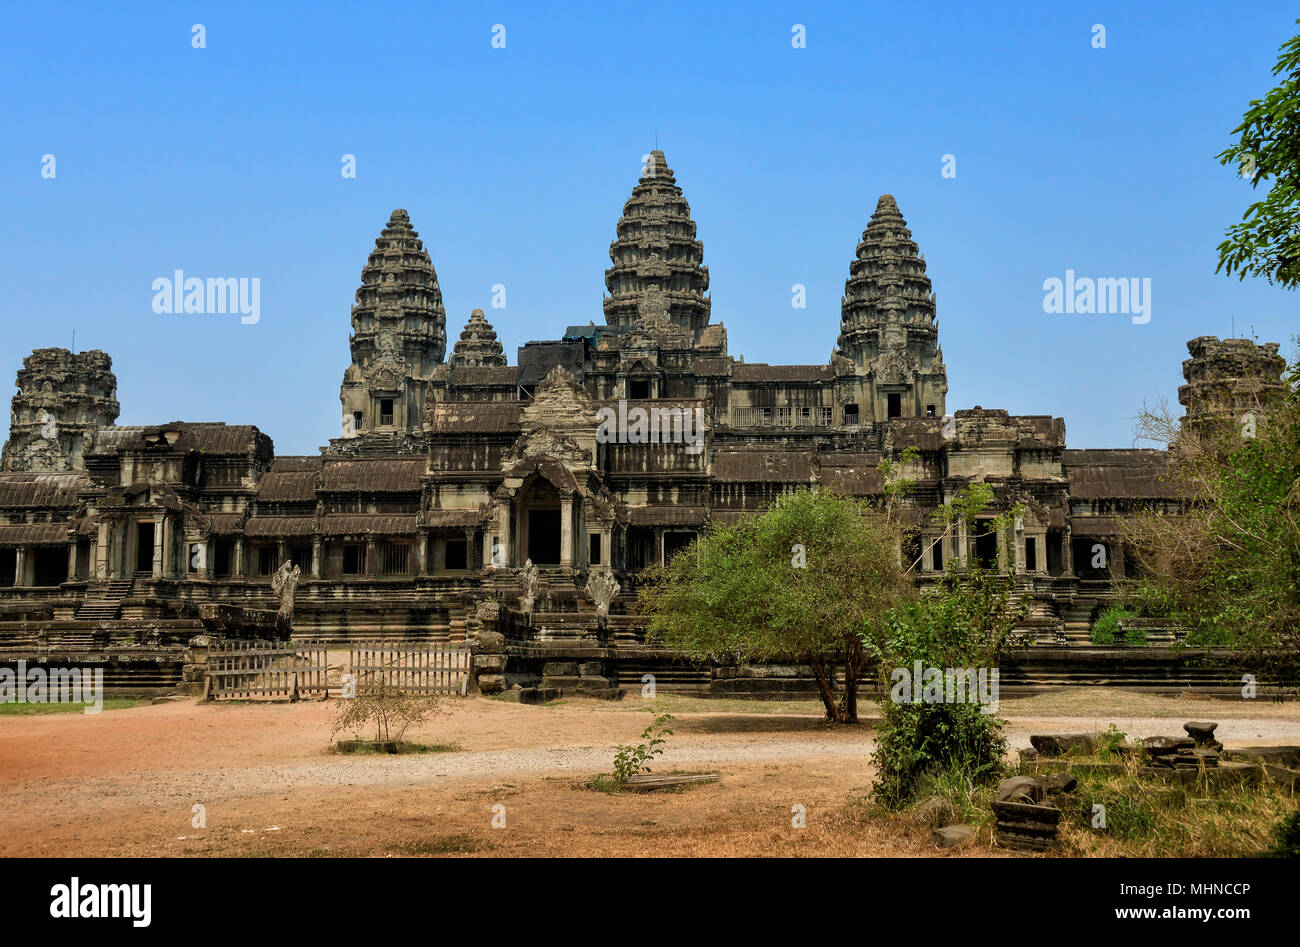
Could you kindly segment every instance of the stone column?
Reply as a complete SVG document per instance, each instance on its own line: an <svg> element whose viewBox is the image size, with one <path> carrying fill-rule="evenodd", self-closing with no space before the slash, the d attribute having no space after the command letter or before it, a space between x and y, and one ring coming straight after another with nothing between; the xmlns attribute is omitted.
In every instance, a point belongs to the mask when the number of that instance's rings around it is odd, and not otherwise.
<svg viewBox="0 0 1300 947"><path fill-rule="evenodd" d="M74 538L68 546L67 581L71 582L76 580L77 576L77 540Z"/></svg>
<svg viewBox="0 0 1300 947"><path fill-rule="evenodd" d="M664 562L664 529L661 527L657 527L654 532L655 538L655 554L656 560L661 566Z"/></svg>
<svg viewBox="0 0 1300 947"><path fill-rule="evenodd" d="M15 586L25 587L31 584L27 581L26 570L26 560L27 546L18 546L16 550L15 571Z"/></svg>
<svg viewBox="0 0 1300 947"><path fill-rule="evenodd" d="M311 575L313 579L320 579L322 574L322 541L320 536L313 537L312 550Z"/></svg>
<svg viewBox="0 0 1300 947"><path fill-rule="evenodd" d="M602 538L601 561L601 565L611 568L613 567L613 546L612 541L613 529L602 530L600 534Z"/></svg>
<svg viewBox="0 0 1300 947"><path fill-rule="evenodd" d="M287 543L284 539L277 542L277 558L276 567L277 569L287 561Z"/></svg>
<svg viewBox="0 0 1300 947"><path fill-rule="evenodd" d="M561 499L561 567L566 568L571 568L573 563L573 501L571 496L566 496Z"/></svg>
<svg viewBox="0 0 1300 947"><path fill-rule="evenodd" d="M99 580L107 580L109 573L108 551L109 539L109 531L107 522L101 517L97 527L97 535L95 548L94 573L95 578Z"/></svg>
<svg viewBox="0 0 1300 947"><path fill-rule="evenodd" d="M428 547L429 535L428 530L417 530L416 539L416 549L417 575L423 576L428 574Z"/></svg>
<svg viewBox="0 0 1300 947"><path fill-rule="evenodd" d="M152 578L157 579L164 578L164 527L166 519L165 514L159 513L154 515L154 549L152 565Z"/></svg>
<svg viewBox="0 0 1300 947"><path fill-rule="evenodd" d="M1107 543L1107 561L1112 579L1119 580L1124 580L1126 576L1123 546L1122 539L1117 539Z"/></svg>
<svg viewBox="0 0 1300 947"><path fill-rule="evenodd" d="M241 536L234 541L232 552L232 578L241 579L245 578L245 558L247 542L245 538Z"/></svg>
<svg viewBox="0 0 1300 947"><path fill-rule="evenodd" d="M968 548L969 544L968 533L968 524L964 518L959 518L957 524L958 556L959 566L964 569L968 567Z"/></svg>
<svg viewBox="0 0 1300 947"><path fill-rule="evenodd" d="M482 559L482 565L485 569L493 567L492 558L492 540L493 536L490 527L482 531L483 540Z"/></svg>
<svg viewBox="0 0 1300 947"><path fill-rule="evenodd" d="M996 537L997 547L997 567L999 572L1003 572L1007 571L1009 546L1008 540L1008 529L1005 526L997 531ZM1014 566L1015 558L1015 553L1012 549L1009 556Z"/></svg>
<svg viewBox="0 0 1300 947"><path fill-rule="evenodd" d="M366 566L364 574L367 578L373 578L376 573L375 561L377 550L377 545L376 540L372 537L367 537L366 542Z"/></svg>
<svg viewBox="0 0 1300 947"><path fill-rule="evenodd" d="M1073 563L1072 542L1072 532L1068 524L1062 533L1062 577L1074 577Z"/></svg>
<svg viewBox="0 0 1300 947"><path fill-rule="evenodd" d="M512 563L513 558L511 554L511 505L509 500L502 502L499 507L500 533L500 541L502 548L502 564L508 568Z"/></svg>

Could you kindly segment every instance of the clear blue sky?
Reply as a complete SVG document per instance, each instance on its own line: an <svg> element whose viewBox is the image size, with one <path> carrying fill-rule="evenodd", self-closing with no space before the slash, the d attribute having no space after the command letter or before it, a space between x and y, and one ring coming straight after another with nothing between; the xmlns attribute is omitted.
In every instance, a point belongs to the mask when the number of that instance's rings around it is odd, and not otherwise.
<svg viewBox="0 0 1300 947"><path fill-rule="evenodd" d="M732 355L774 363L825 363L835 342L847 265L880 193L894 193L926 257L937 294L951 410L978 405L1065 417L1070 447L1131 447L1131 419L1147 401L1176 397L1187 338L1251 334L1289 345L1298 325L1295 294L1214 274L1217 242L1252 199L1249 186L1214 160L1248 104L1274 85L1270 70L1300 11L1291 3L1031 3L1000 5L887 3L305 4L11 4L0 49L4 379L34 347L71 344L112 354L125 425L203 419L258 424L284 453L313 453L339 430L338 384L348 362L349 310L367 254L393 207L405 207L431 252L448 309L448 339L455 339L473 307L484 308L511 356L525 340L557 337L568 324L600 321L604 271L616 221L656 136L690 201L712 277L713 319L727 324ZM261 323L243 326L235 316L155 315L151 282L180 268L190 275L260 277ZM1152 321L1139 327L1123 316L1045 315L1042 282L1069 269L1082 276L1151 278ZM807 285L808 309L791 309L791 284ZM507 308L489 308L494 283L507 286ZM340 176L342 154L356 154L357 179ZM56 155L57 178L41 178L41 155ZM791 48L794 23L807 27L807 49ZM206 49L191 48L192 24L206 26ZM941 178L942 155L956 156L956 179ZM492 49L492 26L506 25L506 49ZM1091 46L1095 23L1106 26L1106 49Z"/></svg>

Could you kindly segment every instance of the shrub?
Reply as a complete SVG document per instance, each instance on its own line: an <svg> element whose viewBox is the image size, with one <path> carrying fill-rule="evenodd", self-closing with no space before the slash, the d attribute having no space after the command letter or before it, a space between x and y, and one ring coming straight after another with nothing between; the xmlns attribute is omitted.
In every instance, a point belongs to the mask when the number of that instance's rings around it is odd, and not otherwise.
<svg viewBox="0 0 1300 947"><path fill-rule="evenodd" d="M1274 847L1270 850L1269 854L1277 857L1300 858L1300 809L1292 812L1280 821L1276 830L1277 841Z"/></svg>
<svg viewBox="0 0 1300 947"><path fill-rule="evenodd" d="M1106 646L1115 644L1119 634L1119 624L1121 619L1137 617L1136 614L1117 604L1112 604L1101 613L1093 625L1090 634L1090 639L1093 644ZM1142 638L1141 643L1145 643L1145 634L1141 632ZM1134 643L1128 641L1126 636L1125 643Z"/></svg>
<svg viewBox="0 0 1300 947"><path fill-rule="evenodd" d="M896 608L887 620L884 634L869 643L868 648L877 657L879 702L883 713L872 758L878 772L873 794L878 802L890 810L904 807L919 796L926 785L938 783L981 785L1001 775L1006 747L1001 721L974 702L919 702L896 700L891 681L897 669L912 669L918 660L925 668L984 669L992 681L1000 654L1025 607L1011 604L1011 578L977 570L948 573L936 593L924 596L921 601Z"/></svg>
<svg viewBox="0 0 1300 947"><path fill-rule="evenodd" d="M664 752L661 746L665 741L665 737L674 733L665 726L674 718L669 713L657 717L641 734L642 743L631 745L620 745L615 756L613 777L616 784L621 785L627 783L632 776L650 772L649 761Z"/></svg>

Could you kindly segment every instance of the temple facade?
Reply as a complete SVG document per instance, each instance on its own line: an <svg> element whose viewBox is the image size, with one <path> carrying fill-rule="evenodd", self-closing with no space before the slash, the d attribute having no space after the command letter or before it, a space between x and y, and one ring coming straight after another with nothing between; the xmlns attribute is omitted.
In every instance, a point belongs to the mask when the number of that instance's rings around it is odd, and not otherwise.
<svg viewBox="0 0 1300 947"><path fill-rule="evenodd" d="M271 579L284 562L301 568L293 634L328 639L399 637L458 642L494 621L536 641L594 640L634 657L645 650L634 599L641 571L674 555L709 525L755 514L786 491L812 486L862 497L883 498L881 461L916 447L908 507L919 582L931 580L952 563L986 562L1015 574L1019 593L1033 602L1028 625L1043 644L1085 643L1092 618L1133 566L1122 545L1121 519L1140 505L1180 506L1161 478L1165 454L1156 450L1068 450L1063 419L949 404L935 298L924 257L892 195L881 196L849 264L836 339L824 365L746 363L729 355L726 328L712 321L708 270L687 201L662 152L653 152L616 225L601 316L565 327L561 337L522 345L513 366L482 309L471 312L448 354L446 314L433 262L404 210L393 211L364 267L351 314L350 360L340 385L340 434L313 456L276 456L271 439L254 426L177 421L117 427L116 385L106 353L40 349L23 363L0 475L0 615L67 621L185 618L206 602L271 607ZM1191 341L1184 401L1190 412L1230 413L1243 380L1280 385L1277 346L1204 338ZM929 514L974 480L991 484L996 501L985 519L930 548L944 530ZM1013 526L995 532L991 517L1019 503L1026 510Z"/></svg>

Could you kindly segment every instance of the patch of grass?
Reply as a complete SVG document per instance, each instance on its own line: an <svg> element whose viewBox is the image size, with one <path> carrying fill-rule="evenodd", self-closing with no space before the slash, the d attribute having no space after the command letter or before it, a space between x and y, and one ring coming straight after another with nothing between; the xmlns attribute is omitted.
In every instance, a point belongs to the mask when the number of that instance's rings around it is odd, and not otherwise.
<svg viewBox="0 0 1300 947"><path fill-rule="evenodd" d="M396 853L411 856L426 856L470 854L491 850L498 847L493 843L470 834L462 833L453 835L411 841L398 846Z"/></svg>
<svg viewBox="0 0 1300 947"><path fill-rule="evenodd" d="M1203 777L1189 786L1139 774L1140 758L1133 756L1125 757L1118 772L1070 770L1079 782L1074 792L1052 796L1048 801L1062 809L1060 837L1064 853L1120 857L1256 857L1266 854L1277 841L1277 828L1283 817L1294 817L1298 801L1271 783L1256 785L1229 785ZM1105 827L1094 827L1098 804L1104 808ZM1032 768L1025 767L1023 773L1034 776Z"/></svg>
<svg viewBox="0 0 1300 947"><path fill-rule="evenodd" d="M453 743L425 744L406 741L397 741L395 752L390 753L380 748L370 741L344 741L331 744L327 752L345 755L403 755L462 751L464 747Z"/></svg>
<svg viewBox="0 0 1300 947"><path fill-rule="evenodd" d="M37 715L67 713L84 713L88 706L84 703L68 702L64 703L0 703L0 716ZM150 704L150 698L126 697L108 697L103 700L102 707L103 711L125 709Z"/></svg>

